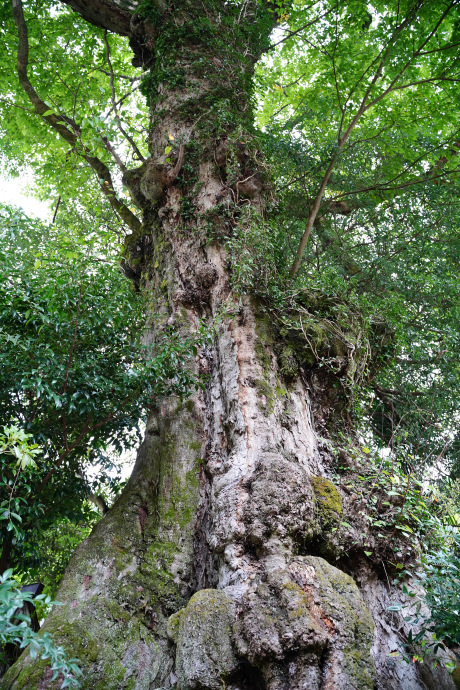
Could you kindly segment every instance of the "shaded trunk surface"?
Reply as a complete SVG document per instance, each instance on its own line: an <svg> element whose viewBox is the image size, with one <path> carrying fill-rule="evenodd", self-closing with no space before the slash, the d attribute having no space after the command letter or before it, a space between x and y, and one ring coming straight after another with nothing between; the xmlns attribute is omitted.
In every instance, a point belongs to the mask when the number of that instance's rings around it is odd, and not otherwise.
<svg viewBox="0 0 460 690"><path fill-rule="evenodd" d="M195 364L197 373L207 374L206 388L184 403L171 398L152 410L132 475L120 498L72 557L57 597L64 605L51 613L44 626L82 664L84 689L101 690L172 688L218 690L310 690L455 688L448 674L403 664L387 655L402 647L404 622L386 609L396 596L380 571L365 557L358 534L367 530L350 495L332 482L337 451L326 430L346 423L346 402L337 376L323 374L312 357L310 343L304 343L304 363L267 308L250 297L233 295L226 240L245 224L261 222L271 190L251 127L251 83L253 67L267 41L273 19L261 4L247 2L242 9L230 4L188 2L166 11L153 8L145 23L156 26L156 59L150 71L152 125L149 162L124 178L145 219L141 234L129 236L125 254L126 269L149 298L152 312L160 315L147 325L146 340L154 342L158 328L173 327L186 337L195 331L201 319L217 319L212 343L200 349ZM34 662L25 653L0 683L2 690L54 688L46 661ZM349 324L347 348L336 345L335 357L343 359L342 377L364 366L357 351L358 329ZM318 347L324 336L318 326Z"/></svg>

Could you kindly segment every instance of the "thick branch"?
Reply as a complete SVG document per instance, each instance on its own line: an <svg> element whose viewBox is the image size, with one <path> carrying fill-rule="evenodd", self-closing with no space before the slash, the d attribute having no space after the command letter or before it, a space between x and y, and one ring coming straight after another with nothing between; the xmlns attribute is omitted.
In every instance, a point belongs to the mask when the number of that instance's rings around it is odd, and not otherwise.
<svg viewBox="0 0 460 690"><path fill-rule="evenodd" d="M80 143L80 128L74 120L68 117L50 113L50 108L41 98L32 85L28 77L29 48L27 27L24 16L22 2L21 0L12 0L13 14L18 31L19 41L17 59L17 71L20 83L37 113L66 141L74 148ZM109 168L98 158L91 155L83 149L83 156L86 161L97 174L101 190L107 197L112 207L133 232L140 231L141 224L138 218L115 195L113 184Z"/></svg>
<svg viewBox="0 0 460 690"><path fill-rule="evenodd" d="M94 494L93 492L88 492L88 500L92 502L96 506L100 512L102 516L106 515L109 509L109 508L103 496L98 494Z"/></svg>
<svg viewBox="0 0 460 690"><path fill-rule="evenodd" d="M133 66L144 67L151 63L153 56L153 48L156 34L155 27L149 22L144 22L141 16L136 14L141 3L137 0L60 0L80 14L86 21L96 27L104 29L120 35L129 37L130 46L134 53ZM156 0L157 9L164 11L163 0Z"/></svg>
<svg viewBox="0 0 460 690"><path fill-rule="evenodd" d="M324 176L309 216L305 230L299 244L294 261L290 270L291 277L295 277L299 269L305 249L307 243L311 233L312 228L318 213L324 193L335 165L336 157L333 157Z"/></svg>
<svg viewBox="0 0 460 690"><path fill-rule="evenodd" d="M137 2L123 3L107 0L60 0L64 3L68 5L82 16L88 22L97 27L109 30L120 35L132 37L131 18L138 5ZM125 8L128 3L130 5L130 9Z"/></svg>

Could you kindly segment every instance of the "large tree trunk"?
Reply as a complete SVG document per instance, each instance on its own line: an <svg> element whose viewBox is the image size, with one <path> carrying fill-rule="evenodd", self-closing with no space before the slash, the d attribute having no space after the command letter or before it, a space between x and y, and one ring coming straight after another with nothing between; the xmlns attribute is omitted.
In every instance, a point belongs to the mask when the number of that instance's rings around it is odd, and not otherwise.
<svg viewBox="0 0 460 690"><path fill-rule="evenodd" d="M233 294L225 240L242 224L261 222L270 192L251 127L251 73L271 31L272 17L263 3L190 2L152 8L145 35L156 36L156 58L149 75L152 101L151 160L125 178L144 214L143 232L128 239L125 257L126 269L147 295L153 312L162 316L148 325L146 338L153 341L160 327L176 328L186 337L196 329L199 320L218 318L213 343L201 349L196 359L196 371L207 375L205 388L185 403L171 398L152 410L132 476L117 502L73 556L56 598L65 604L52 613L44 625L82 663L85 690L152 689L156 688L258 690L400 688L455 687L448 674L427 672L424 681L418 667L392 661L387 654L401 646L401 621L385 610L390 602L389 581L365 556L357 533L365 530L352 497L331 482L337 450L328 437L328 429L349 423L340 376L353 375L363 364L357 343L359 327L350 324L347 334L348 348L335 344L335 355L344 361L338 377L316 368L307 343L291 342L266 305ZM5 690L52 688L46 662L33 662L25 653L0 684ZM171 164L165 163L165 146L174 145ZM316 330L317 346L324 340L319 323Z"/></svg>

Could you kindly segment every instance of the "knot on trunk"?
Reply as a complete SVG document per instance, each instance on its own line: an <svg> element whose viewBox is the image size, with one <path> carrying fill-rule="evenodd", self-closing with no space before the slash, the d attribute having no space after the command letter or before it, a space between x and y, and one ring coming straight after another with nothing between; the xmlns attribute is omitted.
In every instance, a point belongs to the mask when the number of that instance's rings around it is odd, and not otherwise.
<svg viewBox="0 0 460 690"><path fill-rule="evenodd" d="M166 163L155 161L151 158L146 161L141 167L125 171L122 179L123 183L128 189L133 200L140 208L144 208L147 202L149 202L154 205L162 198L166 191L176 180L180 172L184 158L185 152L185 146L181 144L177 155L177 159L174 167Z"/></svg>
<svg viewBox="0 0 460 690"><path fill-rule="evenodd" d="M198 309L202 305L207 304L209 295L208 291L204 290L200 290L191 286L190 286L176 290L173 296L173 299L175 303L186 307Z"/></svg>
<svg viewBox="0 0 460 690"><path fill-rule="evenodd" d="M198 309L203 306L209 304L210 296L210 288L214 285L218 278L218 274L216 266L212 263L204 263L197 266L194 273L185 283L183 287L175 291L173 299L176 304L181 304L187 307Z"/></svg>
<svg viewBox="0 0 460 690"><path fill-rule="evenodd" d="M250 142L234 141L224 139L219 142L214 152L214 158L216 165L220 168L223 175L234 196L236 203L241 198L254 199L258 197L264 189L265 185L261 171L260 163L257 159L258 154L257 150L252 150L254 146L250 147Z"/></svg>

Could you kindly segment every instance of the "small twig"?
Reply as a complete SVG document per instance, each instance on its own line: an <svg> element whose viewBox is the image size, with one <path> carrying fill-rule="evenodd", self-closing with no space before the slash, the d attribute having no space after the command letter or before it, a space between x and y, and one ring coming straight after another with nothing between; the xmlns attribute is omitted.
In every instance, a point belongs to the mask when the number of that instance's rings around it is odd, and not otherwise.
<svg viewBox="0 0 460 690"><path fill-rule="evenodd" d="M315 18L309 22L305 24L298 29L294 31L289 31L287 36L275 43L270 46L269 50L272 50L279 45L290 38L296 35L313 25L317 22L325 17L332 12L332 11L337 8L333 7L323 13L319 15Z"/></svg>
<svg viewBox="0 0 460 690"><path fill-rule="evenodd" d="M8 508L8 512L10 516L10 520L11 518L11 503L16 485L22 470L21 462L19 460L19 466L16 474L15 479L10 492L9 499Z"/></svg>
<svg viewBox="0 0 460 690"><path fill-rule="evenodd" d="M61 196L59 196L57 201L55 209L52 220L52 224L54 224L56 219L57 214L60 204L61 200Z"/></svg>
<svg viewBox="0 0 460 690"><path fill-rule="evenodd" d="M135 81L140 81L142 77L140 76L131 77L127 75L121 74L115 74L113 75L120 79L124 79L132 83L137 82ZM95 71L98 71L108 76L110 76L110 72L106 70L105 71L102 67L98 67Z"/></svg>
<svg viewBox="0 0 460 690"><path fill-rule="evenodd" d="M110 82L112 106L117 124L120 131L130 144L134 152L143 163L145 160L133 139L125 130L121 121L116 102L116 98L114 80L114 72L110 57L110 48L107 35L107 29L104 32L104 41L106 48L106 58L110 73Z"/></svg>
<svg viewBox="0 0 460 690"><path fill-rule="evenodd" d="M132 89L119 98L115 105L118 107L131 95L137 90L139 89L139 86L137 86ZM103 122L104 120L105 122L112 112L114 108L112 106L103 118Z"/></svg>

